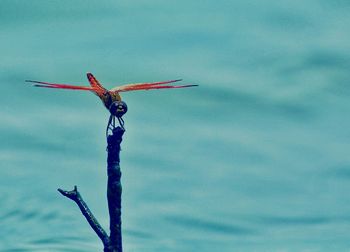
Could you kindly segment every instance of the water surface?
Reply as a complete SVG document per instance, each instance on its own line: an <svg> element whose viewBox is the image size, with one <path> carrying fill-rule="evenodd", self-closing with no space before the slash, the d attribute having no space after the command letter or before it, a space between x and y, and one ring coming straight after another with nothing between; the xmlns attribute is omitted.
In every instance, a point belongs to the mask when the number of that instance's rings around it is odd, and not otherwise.
<svg viewBox="0 0 350 252"><path fill-rule="evenodd" d="M126 83L184 78L184 83L200 84L198 88L164 91L135 92L122 94L130 109L125 117L127 131L124 136L121 158L123 193L123 238L125 251L349 251L350 207L350 158L348 154L350 131L349 109L350 25L350 2L341 0L283 1L136 1L41 1L2 0L0 4L0 79L1 83L0 168L0 251L102 251L102 245L74 204L57 193L56 188L72 189L75 184L101 224L108 230L108 215L105 196L106 176L105 127L109 115L97 98L89 93L35 89L23 81L29 79L62 83L87 84L85 73L91 71L107 88Z"/></svg>

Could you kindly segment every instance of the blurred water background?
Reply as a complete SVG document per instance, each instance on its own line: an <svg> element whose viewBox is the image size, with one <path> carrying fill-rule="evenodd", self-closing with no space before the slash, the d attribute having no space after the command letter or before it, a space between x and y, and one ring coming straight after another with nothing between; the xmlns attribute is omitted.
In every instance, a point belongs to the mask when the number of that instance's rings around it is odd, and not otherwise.
<svg viewBox="0 0 350 252"><path fill-rule="evenodd" d="M345 0L303 0L171 1L150 0L146 1L20 0L0 0L0 119L0 206L0 251L102 251L102 245L73 202L59 195L57 188L71 189L76 185L100 223L108 230L108 217L106 197L106 149L105 129L109 113L92 93L33 88L24 79L87 85L85 72L92 72L108 89L123 83L158 81L183 77L185 83L200 84L198 88L175 90L122 93L130 109L124 117L127 129L122 146L121 160L123 192L123 244L126 251L162 252L167 251L221 251L350 251L350 157L349 153L350 121L348 117L350 109L350 2Z"/></svg>

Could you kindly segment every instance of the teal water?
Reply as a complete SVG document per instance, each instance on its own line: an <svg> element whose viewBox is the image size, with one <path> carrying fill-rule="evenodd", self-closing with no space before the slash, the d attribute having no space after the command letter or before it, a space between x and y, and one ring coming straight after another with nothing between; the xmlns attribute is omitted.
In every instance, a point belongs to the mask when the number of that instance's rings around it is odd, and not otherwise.
<svg viewBox="0 0 350 252"><path fill-rule="evenodd" d="M106 175L105 128L109 114L97 98L90 93L34 88L23 81L29 79L62 83L87 84L85 73L92 72L107 87L111 88L119 84L184 78L184 83L200 84L199 88L163 91L133 92L122 94L130 109L125 117L127 131L122 144L121 160L123 192L123 238L125 251L203 251L350 251L350 205L350 157L349 153L350 123L350 74L350 2L345 0L221 1L102 1L62 0L40 1L0 0L0 90L3 95L0 100L0 162L0 251L102 251L102 245L74 204L57 193L56 188L71 189L76 185L93 212L107 230L109 222L105 195Z"/></svg>

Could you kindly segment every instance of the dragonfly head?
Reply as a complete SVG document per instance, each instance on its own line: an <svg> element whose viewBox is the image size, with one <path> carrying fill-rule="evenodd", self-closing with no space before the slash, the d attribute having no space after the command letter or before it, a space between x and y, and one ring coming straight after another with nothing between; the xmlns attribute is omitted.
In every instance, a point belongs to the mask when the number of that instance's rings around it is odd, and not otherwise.
<svg viewBox="0 0 350 252"><path fill-rule="evenodd" d="M119 118L121 118L127 111L127 106L125 102L121 101L115 101L117 102L113 102L109 108L110 113L115 116Z"/></svg>

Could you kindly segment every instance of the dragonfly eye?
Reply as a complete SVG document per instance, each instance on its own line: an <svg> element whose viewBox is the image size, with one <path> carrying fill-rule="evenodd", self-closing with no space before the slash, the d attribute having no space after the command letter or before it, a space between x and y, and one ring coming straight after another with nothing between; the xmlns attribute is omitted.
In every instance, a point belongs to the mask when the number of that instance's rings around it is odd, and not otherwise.
<svg viewBox="0 0 350 252"><path fill-rule="evenodd" d="M110 107L109 110L111 114L117 117L122 117L127 111L127 106L125 102L121 101L117 102L113 102Z"/></svg>

